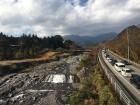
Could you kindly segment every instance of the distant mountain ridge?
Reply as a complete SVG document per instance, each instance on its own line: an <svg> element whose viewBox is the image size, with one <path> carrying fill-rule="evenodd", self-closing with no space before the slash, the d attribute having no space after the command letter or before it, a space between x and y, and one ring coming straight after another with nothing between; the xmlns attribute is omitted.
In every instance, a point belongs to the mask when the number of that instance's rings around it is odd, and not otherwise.
<svg viewBox="0 0 140 105"><path fill-rule="evenodd" d="M111 33L106 33L95 36L88 36L84 35L86 36L74 35L66 35L65 34L64 39L69 40L67 39L74 41L78 44L84 46L91 44L96 44L104 41L108 41L114 38L117 34L114 32L109 32Z"/></svg>

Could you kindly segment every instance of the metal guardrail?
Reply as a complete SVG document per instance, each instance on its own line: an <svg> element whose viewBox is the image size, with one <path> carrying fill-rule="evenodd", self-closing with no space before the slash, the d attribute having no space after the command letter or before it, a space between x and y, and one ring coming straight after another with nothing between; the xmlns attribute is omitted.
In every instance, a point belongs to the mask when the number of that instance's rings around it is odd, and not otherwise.
<svg viewBox="0 0 140 105"><path fill-rule="evenodd" d="M128 61L128 59L125 58L120 56L120 55L117 54L110 50L108 50L110 53L123 60L124 60ZM129 60L129 61L130 63L138 67L139 68L140 68L140 64L137 63L133 61Z"/></svg>
<svg viewBox="0 0 140 105"><path fill-rule="evenodd" d="M99 62L105 74L112 85L115 91L119 96L120 100L122 101L127 105L139 105L134 99L134 97L132 97L122 84L117 78L114 74L107 66L106 64L106 67L103 63L103 60L102 62L100 55L99 57L99 53L98 56Z"/></svg>

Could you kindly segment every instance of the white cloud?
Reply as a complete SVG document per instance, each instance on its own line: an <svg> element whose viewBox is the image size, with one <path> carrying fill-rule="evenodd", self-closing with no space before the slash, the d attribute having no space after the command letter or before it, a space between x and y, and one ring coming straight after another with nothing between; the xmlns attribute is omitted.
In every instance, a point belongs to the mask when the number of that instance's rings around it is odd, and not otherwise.
<svg viewBox="0 0 140 105"><path fill-rule="evenodd" d="M140 1L138 0L88 0L88 2L83 6L79 5L79 0L16 0L19 2L15 2L15 0L0 0L0 31L12 34L12 33L16 34L23 33L36 33L40 35L63 34L61 35L68 34L90 35L95 35L97 34L115 31L117 32L121 30L127 26L132 24L136 24L140 22L139 17L140 19Z"/></svg>

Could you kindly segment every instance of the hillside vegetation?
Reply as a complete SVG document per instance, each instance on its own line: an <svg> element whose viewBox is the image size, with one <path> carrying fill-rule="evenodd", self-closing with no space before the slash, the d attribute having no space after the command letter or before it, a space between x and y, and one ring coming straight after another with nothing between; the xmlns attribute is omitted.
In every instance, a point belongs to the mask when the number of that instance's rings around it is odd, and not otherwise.
<svg viewBox="0 0 140 105"><path fill-rule="evenodd" d="M135 25L131 26L125 29L114 39L106 44L106 47L118 54L126 58L127 58L128 55L127 54L128 47L127 32L128 32L129 41L130 49L130 59L139 63L140 63L140 28L137 26L133 26Z"/></svg>
<svg viewBox="0 0 140 105"><path fill-rule="evenodd" d="M6 60L0 61L0 66L3 65L3 66L15 64L24 63L28 62L29 63L34 62L45 61L50 59L58 54L57 52L53 52L49 51L50 52L47 52L40 57L36 58L27 59L17 60L8 60L4 61Z"/></svg>
<svg viewBox="0 0 140 105"><path fill-rule="evenodd" d="M98 63L97 56L97 52L99 51L94 51L90 53L85 60L82 60L79 68L77 68L77 71L81 81L81 86L79 91L73 92L73 93L70 98L70 105L119 105L119 101L118 101L117 97L114 96L114 93L111 87L111 86L108 81Z"/></svg>
<svg viewBox="0 0 140 105"><path fill-rule="evenodd" d="M0 33L0 60L18 59L33 58L51 49L51 50L55 50L59 48L66 49L70 49L72 45L73 46L72 48L76 46L77 47L74 43L74 42L69 40L65 40L59 35L48 37L40 38L36 36L38 35L32 35L28 34L30 35L23 34L22 36L18 37L8 36L2 33Z"/></svg>

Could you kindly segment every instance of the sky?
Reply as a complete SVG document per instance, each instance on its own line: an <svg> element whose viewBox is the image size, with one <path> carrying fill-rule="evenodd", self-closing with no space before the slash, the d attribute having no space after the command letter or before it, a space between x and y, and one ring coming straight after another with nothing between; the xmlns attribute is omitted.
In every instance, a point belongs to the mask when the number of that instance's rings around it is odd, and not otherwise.
<svg viewBox="0 0 140 105"><path fill-rule="evenodd" d="M30 34L28 33L33 33L37 34L42 37L42 36L59 35L90 35L95 36L99 34L111 32L116 32L118 33L125 28L130 25L136 24L140 24L140 0L0 0L0 32L3 32L9 35L13 34L14 35L20 35L23 33Z"/></svg>

